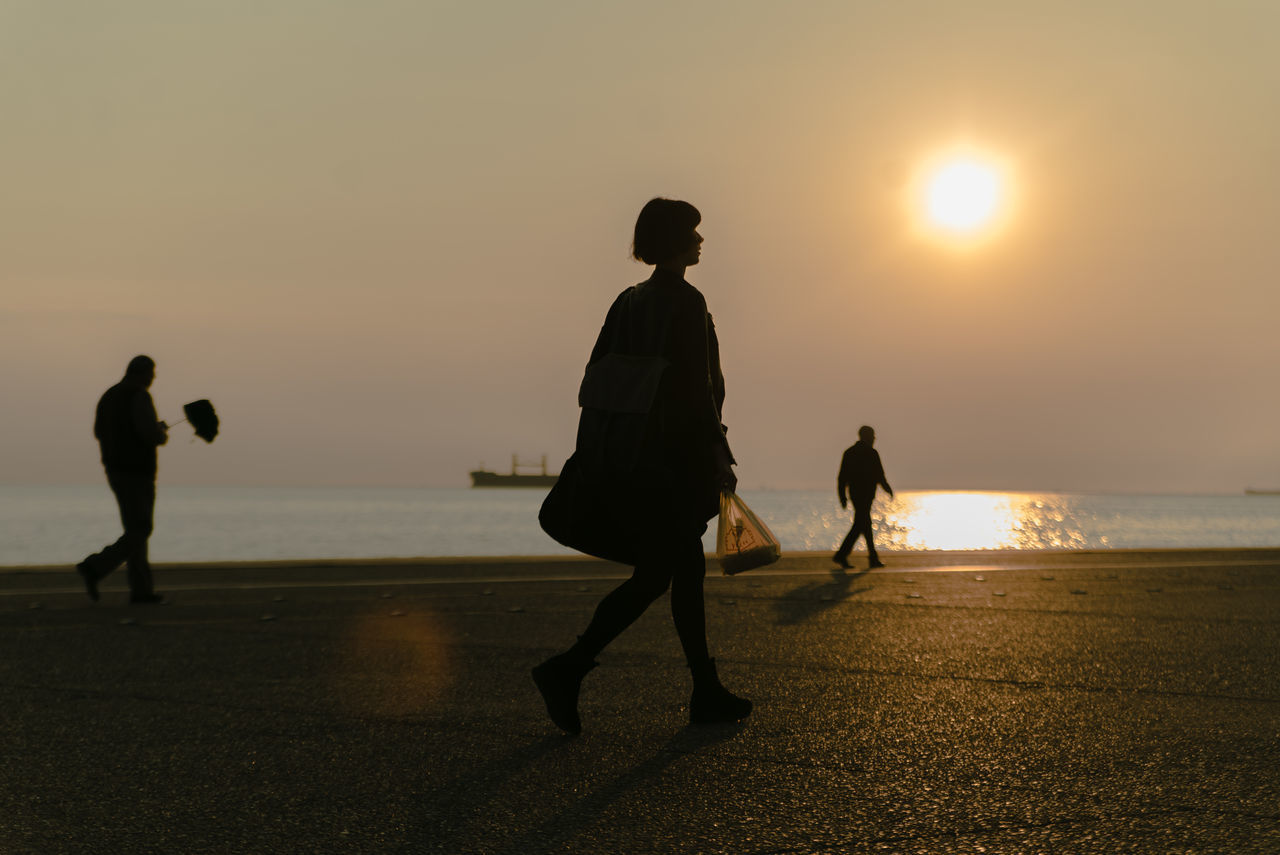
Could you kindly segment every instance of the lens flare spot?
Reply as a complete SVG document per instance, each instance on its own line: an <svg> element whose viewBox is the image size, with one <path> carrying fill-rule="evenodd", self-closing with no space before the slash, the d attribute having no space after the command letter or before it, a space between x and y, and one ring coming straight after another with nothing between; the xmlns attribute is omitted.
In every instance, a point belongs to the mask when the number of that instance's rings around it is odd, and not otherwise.
<svg viewBox="0 0 1280 855"><path fill-rule="evenodd" d="M395 717L424 712L439 704L454 677L448 637L437 619L428 613L390 609L355 617L343 631L338 652L333 659L328 681L333 699L349 714Z"/></svg>

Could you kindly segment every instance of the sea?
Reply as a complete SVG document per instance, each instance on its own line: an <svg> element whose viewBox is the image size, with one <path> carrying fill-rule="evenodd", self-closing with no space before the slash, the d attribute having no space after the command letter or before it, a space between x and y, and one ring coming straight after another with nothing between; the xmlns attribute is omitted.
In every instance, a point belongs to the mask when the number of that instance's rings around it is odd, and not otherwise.
<svg viewBox="0 0 1280 855"><path fill-rule="evenodd" d="M538 526L537 515L546 489L398 488L313 488L165 486L159 485L150 555L154 563L477 556L554 556L574 553L551 540ZM1142 548L1280 547L1280 495L1133 495L1077 493L901 490L894 498L878 497L873 512L878 548L890 551L945 550L1096 550ZM119 536L120 525L114 499L104 486L0 486L0 566L74 564ZM833 490L744 490L740 495L773 532L785 551L834 551L851 524L849 512L841 510ZM714 519L704 540L708 551L714 551Z"/></svg>

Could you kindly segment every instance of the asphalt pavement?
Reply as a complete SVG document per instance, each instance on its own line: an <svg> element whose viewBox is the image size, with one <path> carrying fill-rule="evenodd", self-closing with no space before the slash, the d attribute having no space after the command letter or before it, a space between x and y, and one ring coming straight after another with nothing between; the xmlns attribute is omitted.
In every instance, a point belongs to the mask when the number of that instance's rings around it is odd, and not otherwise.
<svg viewBox="0 0 1280 855"><path fill-rule="evenodd" d="M608 649L582 686L582 736L563 737L547 719L528 669L569 644L626 568L584 559L499 559L160 566L155 575L167 605L128 606L122 570L92 605L69 567L0 569L0 853L790 853L1280 853L1280 550L1207 551L888 554L885 570L840 572L825 555L790 554L773 567L727 579L708 562L708 632L724 684L757 704L751 717L737 726L688 726L690 683L664 598Z"/></svg>

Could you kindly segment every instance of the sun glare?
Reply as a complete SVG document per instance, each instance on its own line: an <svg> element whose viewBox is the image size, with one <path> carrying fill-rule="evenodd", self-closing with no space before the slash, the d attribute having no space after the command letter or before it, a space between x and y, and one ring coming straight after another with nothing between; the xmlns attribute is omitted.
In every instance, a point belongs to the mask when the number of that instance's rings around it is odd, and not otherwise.
<svg viewBox="0 0 1280 855"><path fill-rule="evenodd" d="M990 239L1007 220L1011 204L1012 189L1009 168L997 158L975 150L957 148L930 159L920 170L912 186L910 202L913 220L928 237L957 246L972 246Z"/></svg>
<svg viewBox="0 0 1280 855"><path fill-rule="evenodd" d="M943 166L929 181L926 204L928 215L932 221L945 228L960 232L969 232L989 222L995 211L999 196L999 181L994 171L985 165L971 161L959 161Z"/></svg>

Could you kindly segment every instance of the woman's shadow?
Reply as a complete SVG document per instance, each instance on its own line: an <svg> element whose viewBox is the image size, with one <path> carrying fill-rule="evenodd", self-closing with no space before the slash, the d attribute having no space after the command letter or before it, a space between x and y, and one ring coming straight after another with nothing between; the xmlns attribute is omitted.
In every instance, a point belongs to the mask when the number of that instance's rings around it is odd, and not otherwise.
<svg viewBox="0 0 1280 855"><path fill-rule="evenodd" d="M505 855L525 855L530 852L557 851L583 830L598 821L610 806L660 777L673 763L737 736L748 724L744 721L712 725L690 725L675 734L651 756L601 786L595 787L558 813L526 831L499 851Z"/></svg>
<svg viewBox="0 0 1280 855"><path fill-rule="evenodd" d="M830 580L809 583L789 592L775 602L774 607L777 623L783 625L794 625L813 618L822 612L852 597L870 590L869 586L854 588L853 582L870 572L866 570L848 572L841 568L833 568Z"/></svg>

